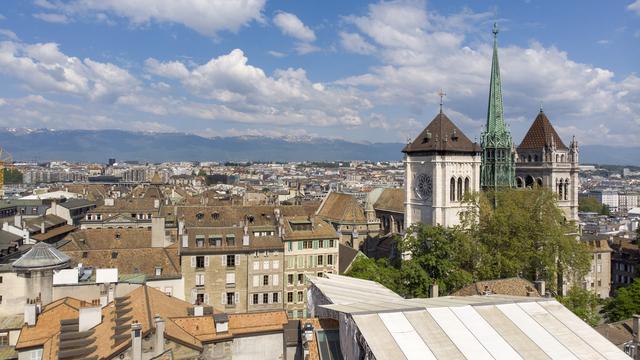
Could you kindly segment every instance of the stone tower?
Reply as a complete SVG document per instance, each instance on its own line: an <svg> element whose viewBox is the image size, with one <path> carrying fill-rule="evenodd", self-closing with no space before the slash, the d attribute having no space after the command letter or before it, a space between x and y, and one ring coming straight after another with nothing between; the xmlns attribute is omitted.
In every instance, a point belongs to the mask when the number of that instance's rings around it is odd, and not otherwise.
<svg viewBox="0 0 640 360"><path fill-rule="evenodd" d="M462 132L441 110L440 112L418 136L403 149L405 166L405 226L408 227L416 223L423 223L431 225L439 224L448 227L460 224L459 214L465 207L463 200L465 193L471 193L480 191L480 148L478 144L470 141Z"/></svg>
<svg viewBox="0 0 640 360"><path fill-rule="evenodd" d="M498 29L494 23L493 33L494 35L493 54L491 72L489 102L486 126L481 135L482 158L480 183L483 190L496 190L502 188L515 187L515 152L511 135L505 124L503 106L503 102L497 45L497 39Z"/></svg>
<svg viewBox="0 0 640 360"><path fill-rule="evenodd" d="M546 187L554 192L558 200L558 205L563 211L567 220L578 220L579 164L579 153L578 144L574 136L568 148L563 142L545 114L542 108L517 149L518 159L516 170L516 181L517 187L530 187L535 184Z"/></svg>

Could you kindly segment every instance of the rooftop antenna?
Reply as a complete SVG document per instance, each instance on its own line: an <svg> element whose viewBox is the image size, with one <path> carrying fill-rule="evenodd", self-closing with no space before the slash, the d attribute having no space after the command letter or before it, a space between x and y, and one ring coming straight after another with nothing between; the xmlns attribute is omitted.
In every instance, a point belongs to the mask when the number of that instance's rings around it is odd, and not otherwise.
<svg viewBox="0 0 640 360"><path fill-rule="evenodd" d="M444 112L443 111L443 99L446 94L441 87L438 93L438 94L440 97L440 104L439 102L440 108L440 113Z"/></svg>

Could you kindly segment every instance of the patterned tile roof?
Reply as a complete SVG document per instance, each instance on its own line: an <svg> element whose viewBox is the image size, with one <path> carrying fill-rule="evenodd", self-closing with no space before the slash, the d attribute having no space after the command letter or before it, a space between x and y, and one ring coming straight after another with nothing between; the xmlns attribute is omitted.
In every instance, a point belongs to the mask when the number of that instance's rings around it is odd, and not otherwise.
<svg viewBox="0 0 640 360"><path fill-rule="evenodd" d="M560 137L547 117L544 112L540 111L538 115L529 129L521 143L518 147L518 150L525 149L539 150L543 148L551 146L554 143L557 149L568 150Z"/></svg>
<svg viewBox="0 0 640 360"><path fill-rule="evenodd" d="M481 151L480 146L476 143L472 142L466 136L445 114L441 112L436 116L414 141L405 146L402 151L405 153L428 152L426 153L438 152L477 153Z"/></svg>

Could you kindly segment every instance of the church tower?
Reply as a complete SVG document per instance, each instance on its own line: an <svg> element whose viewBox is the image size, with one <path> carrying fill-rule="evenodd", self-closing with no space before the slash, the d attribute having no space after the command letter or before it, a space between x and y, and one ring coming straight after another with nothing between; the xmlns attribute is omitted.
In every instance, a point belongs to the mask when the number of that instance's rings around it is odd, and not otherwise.
<svg viewBox="0 0 640 360"><path fill-rule="evenodd" d="M496 24L494 24L493 32L494 36L492 65L491 70L490 89L487 120L485 128L481 135L482 158L481 171L481 186L483 190L494 190L515 186L515 153L510 132L507 128L504 119L503 102L499 64L498 60L497 39L498 29Z"/></svg>
<svg viewBox="0 0 640 360"><path fill-rule="evenodd" d="M530 187L535 184L549 188L556 194L559 208L563 210L567 220L578 220L579 164L579 153L578 144L574 136L568 148L562 140L541 108L539 113L517 149L518 159L516 170L516 181L517 187Z"/></svg>
<svg viewBox="0 0 640 360"><path fill-rule="evenodd" d="M440 112L422 132L402 150L405 155L405 228L417 223L433 225L439 224L448 227L460 224L459 214L464 208L463 198L466 193L478 192L480 188L480 148L478 144L470 141L463 133L442 111L442 104Z"/></svg>

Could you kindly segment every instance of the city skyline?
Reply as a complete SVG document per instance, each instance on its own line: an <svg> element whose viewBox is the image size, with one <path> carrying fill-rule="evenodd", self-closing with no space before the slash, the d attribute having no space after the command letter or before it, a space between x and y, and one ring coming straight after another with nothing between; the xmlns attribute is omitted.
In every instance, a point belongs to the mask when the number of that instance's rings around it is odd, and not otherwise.
<svg viewBox="0 0 640 360"><path fill-rule="evenodd" d="M187 132L203 136L265 135L341 138L349 141L402 142L424 127L438 113L440 87L445 89L444 112L472 138L478 138L486 117L491 58L491 25L497 21L506 119L517 145L542 105L564 141L575 135L581 143L631 145L636 142L640 117L640 81L633 58L638 56L640 36L640 1L622 1L607 5L575 3L557 4L536 1L471 3L428 1L332 4L249 1L243 6L212 3L179 7L164 1L145 3L40 0L32 2L4 2L0 8L0 77L6 85L0 91L0 114L6 127ZM604 16L611 21L596 21Z"/></svg>

